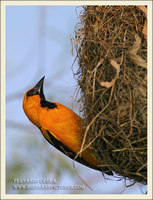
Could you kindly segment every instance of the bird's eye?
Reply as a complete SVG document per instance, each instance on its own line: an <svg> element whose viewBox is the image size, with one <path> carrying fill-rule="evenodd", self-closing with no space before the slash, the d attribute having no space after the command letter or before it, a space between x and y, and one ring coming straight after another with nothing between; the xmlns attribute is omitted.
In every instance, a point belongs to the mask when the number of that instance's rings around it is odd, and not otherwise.
<svg viewBox="0 0 153 200"><path fill-rule="evenodd" d="M31 89L28 93L30 96L32 93Z"/></svg>
<svg viewBox="0 0 153 200"><path fill-rule="evenodd" d="M30 96L34 95L33 92L33 90L31 90L27 92L27 97Z"/></svg>
<svg viewBox="0 0 153 200"><path fill-rule="evenodd" d="M27 92L27 97L37 95L39 95L39 92L33 88L32 90L31 88L31 90Z"/></svg>

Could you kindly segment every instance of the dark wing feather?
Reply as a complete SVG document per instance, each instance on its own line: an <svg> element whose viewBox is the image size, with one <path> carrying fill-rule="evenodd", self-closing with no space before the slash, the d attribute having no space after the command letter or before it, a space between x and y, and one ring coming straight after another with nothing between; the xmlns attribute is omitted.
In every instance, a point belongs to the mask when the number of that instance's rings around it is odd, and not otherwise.
<svg viewBox="0 0 153 200"><path fill-rule="evenodd" d="M75 156L76 156L76 153L71 150L67 147L61 142L57 139L47 130L46 129L46 133L48 137L48 138L43 134L46 140L57 149L69 157L74 160ZM94 167L93 167L87 162L82 158L78 156L77 157L75 160L76 161L88 167L95 169ZM113 175L112 171L106 170L107 171L102 170L99 166L99 168L96 168L96 170L102 171L108 175Z"/></svg>
<svg viewBox="0 0 153 200"><path fill-rule="evenodd" d="M75 153L67 147L61 142L57 139L47 130L46 131L46 132L48 136L49 139L48 139L44 136L47 141L57 149L69 157L74 160L74 159L76 155L76 153ZM92 168L89 164L89 163L85 161L85 160L78 156L75 160L76 161L88 167Z"/></svg>

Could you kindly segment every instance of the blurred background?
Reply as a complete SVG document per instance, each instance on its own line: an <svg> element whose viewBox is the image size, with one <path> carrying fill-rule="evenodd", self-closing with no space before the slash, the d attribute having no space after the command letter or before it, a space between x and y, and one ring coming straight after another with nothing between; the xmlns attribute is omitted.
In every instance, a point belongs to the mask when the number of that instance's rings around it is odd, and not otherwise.
<svg viewBox="0 0 153 200"><path fill-rule="evenodd" d="M125 187L132 183L129 181L121 180L106 175L105 179L100 172L93 170L75 162L70 159L50 145L44 138L40 132L28 119L24 113L22 107L22 103L23 97L26 91L31 88L45 75L44 92L47 100L61 103L73 110L79 114L79 110L80 102L75 101L75 92L77 87L77 83L73 75L71 67L75 59L71 52L72 46L70 38L73 34L76 25L79 21L78 17L81 7L69 6L7 6L6 9L6 194L82 194L144 194L146 191L146 187L139 184L136 184L130 187ZM39 182L46 186L60 186L60 188L56 187L48 189L38 188ZM77 69L77 61L72 68ZM28 185L28 187L23 189L24 185ZM92 189L92 190L86 185L87 183Z"/></svg>

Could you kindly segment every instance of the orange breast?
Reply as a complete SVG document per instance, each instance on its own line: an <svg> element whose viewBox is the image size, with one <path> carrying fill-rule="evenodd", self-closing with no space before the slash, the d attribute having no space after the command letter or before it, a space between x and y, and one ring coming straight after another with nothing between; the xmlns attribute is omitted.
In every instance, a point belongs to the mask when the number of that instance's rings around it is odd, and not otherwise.
<svg viewBox="0 0 153 200"><path fill-rule="evenodd" d="M74 152L76 153L80 151L81 146L83 138L83 135L84 131L82 127L82 120L78 115L68 108L61 104L57 103L55 103L59 106L57 108L49 110L41 110L40 114L39 115L39 121L42 128L50 131L56 139L60 140L60 141ZM97 164L96 158L92 151L88 147L81 155L81 157L88 162L94 167L96 168Z"/></svg>
<svg viewBox="0 0 153 200"><path fill-rule="evenodd" d="M57 103L57 108L51 109L44 108L40 110L39 115L39 122L41 127L45 129L50 131L55 137L68 147L72 149L75 152L79 151L80 144L82 139L82 132L83 132L81 124L81 119L78 115L68 108L61 104Z"/></svg>
<svg viewBox="0 0 153 200"><path fill-rule="evenodd" d="M82 127L82 120L78 115L68 108L61 104L57 103L57 108L50 109L46 107L41 107L40 102L40 97L37 95L30 97L27 100L26 95L25 95L23 103L23 107L26 114L30 121L42 130L48 130L52 135L75 153L79 152L81 147L84 131ZM92 151L88 148L88 149L84 151L80 156L94 167L96 168L97 165L96 158ZM43 134L45 134L45 131L42 131Z"/></svg>

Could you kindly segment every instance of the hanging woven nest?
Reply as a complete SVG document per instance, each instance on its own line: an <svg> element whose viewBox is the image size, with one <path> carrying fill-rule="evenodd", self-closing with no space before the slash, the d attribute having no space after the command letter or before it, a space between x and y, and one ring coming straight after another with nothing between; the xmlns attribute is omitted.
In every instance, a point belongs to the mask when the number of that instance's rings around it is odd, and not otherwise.
<svg viewBox="0 0 153 200"><path fill-rule="evenodd" d="M72 40L74 47L77 52L77 57L79 66L75 74L81 93L82 103L81 112L84 120L83 120L86 130L84 138L85 146L89 144L95 153L99 161L99 165L102 172L112 172L118 175L143 184L147 184L147 16L147 6L83 6L79 16L80 22L76 25L75 36Z"/></svg>

